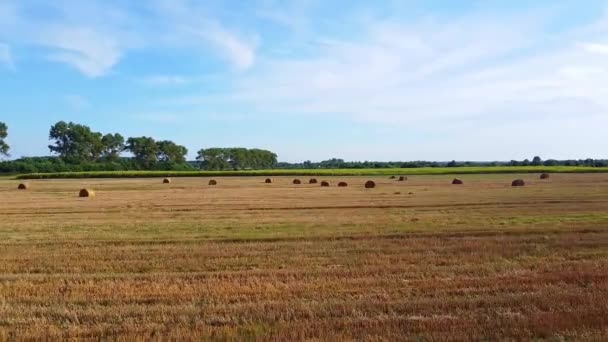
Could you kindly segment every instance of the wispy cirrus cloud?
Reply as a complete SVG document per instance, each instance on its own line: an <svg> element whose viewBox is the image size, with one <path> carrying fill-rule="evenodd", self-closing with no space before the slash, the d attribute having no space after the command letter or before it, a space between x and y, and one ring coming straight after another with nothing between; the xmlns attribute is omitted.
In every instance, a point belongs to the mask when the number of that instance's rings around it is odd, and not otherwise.
<svg viewBox="0 0 608 342"><path fill-rule="evenodd" d="M209 51L227 61L235 70L240 71L248 69L254 65L256 58L256 52L260 39L256 33L244 34L238 30L227 26L217 19L204 4L185 0L168 1L164 0L156 0L153 7L160 20L171 34L167 39L171 43L178 46L184 46L205 51Z"/></svg>
<svg viewBox="0 0 608 342"><path fill-rule="evenodd" d="M304 56L262 56L254 70L233 80L229 94L195 94L169 99L173 105L189 106L201 104L211 107L228 106L247 109L250 115L273 115L280 121L289 115L339 117L345 120L397 126L420 132L441 132L448 136L457 131L468 131L468 140L482 139L481 129L494 132L495 141L488 142L487 148L504 149L515 132L530 136L522 140L540 145L548 139L561 146L562 154L573 149L555 141L555 132L579 134L570 130L573 121L586 122L592 131L608 124L608 66L606 38L608 31L599 23L590 25L599 29L581 31L575 27L566 32L552 33L547 29L552 19L544 17L488 14L447 20L424 18L411 24L388 18L368 22L360 34L344 38L319 34L310 37L315 51ZM586 132L578 137L585 139Z"/></svg>
<svg viewBox="0 0 608 342"><path fill-rule="evenodd" d="M84 27L73 27L58 26L49 28L46 32L41 33L39 43L54 50L48 54L48 59L69 65L88 77L99 77L108 73L119 61L122 56L123 52L119 42L114 39L109 35L101 33L92 28Z"/></svg>
<svg viewBox="0 0 608 342"><path fill-rule="evenodd" d="M215 47L220 54L238 70L244 70L248 69L254 65L256 56L255 52L259 39L255 36L248 38L244 38L227 29L220 24L216 22L196 32L201 37L206 41Z"/></svg>

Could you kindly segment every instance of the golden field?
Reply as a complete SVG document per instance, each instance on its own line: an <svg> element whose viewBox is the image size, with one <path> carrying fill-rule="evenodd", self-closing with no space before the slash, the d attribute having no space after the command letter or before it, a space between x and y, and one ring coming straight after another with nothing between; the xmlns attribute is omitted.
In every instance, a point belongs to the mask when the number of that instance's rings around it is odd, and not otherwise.
<svg viewBox="0 0 608 342"><path fill-rule="evenodd" d="M338 340L442 340L549 339L608 340L608 174L552 174L550 180L540 181L537 174L507 175L460 175L465 185L451 185L452 176L412 176L404 183L382 176L317 178L332 182L330 189L308 184L291 185L292 177L273 177L273 184L264 184L264 177L217 178L219 185L210 187L206 178L173 178L171 184L162 184L162 179L115 179L29 180L29 190L17 190L18 181L0 178L0 340L49 338L141 340L159 339ZM80 188L95 189L95 198L77 198ZM514 178L525 178L527 186L515 189L509 185ZM376 189L364 189L363 184L370 178L378 183ZM335 187L340 180L349 182L348 188Z"/></svg>

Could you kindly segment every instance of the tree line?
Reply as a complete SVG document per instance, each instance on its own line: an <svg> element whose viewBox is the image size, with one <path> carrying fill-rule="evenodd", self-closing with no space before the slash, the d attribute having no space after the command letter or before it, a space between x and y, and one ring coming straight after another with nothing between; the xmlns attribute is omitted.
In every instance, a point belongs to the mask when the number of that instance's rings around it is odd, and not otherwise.
<svg viewBox="0 0 608 342"><path fill-rule="evenodd" d="M51 143L48 147L50 152L56 156L48 157L30 157L0 162L0 173L64 172L75 171L101 171L156 170L179 171L202 169L214 170L270 169L277 165L277 155L269 151L258 149L232 148L209 148L200 150L196 161L187 161L188 148L169 140L157 140L146 136L125 138L119 133L103 133L94 131L88 126L72 122L59 121L50 127L49 136ZM0 155L8 156L9 147L5 140L8 135L8 127L0 121ZM131 156L125 157L128 152Z"/></svg>
<svg viewBox="0 0 608 342"><path fill-rule="evenodd" d="M199 150L195 161L187 161L188 148L169 140L157 140L147 136L124 138L120 133L107 133L95 132L88 126L71 122L60 121L50 127L49 134L49 151L56 156L44 157L30 157L0 162L0 173L68 172L73 171L117 171L140 170L189 171L200 169L207 170L254 170L278 168L283 169L344 169L389 168L449 167L482 166L573 166L608 167L608 160L598 159L558 160L553 159L543 160L537 156L530 160L502 162L465 162L397 161L384 162L378 161L346 161L342 159L334 158L319 162L305 161L301 163L292 163L278 162L276 153L262 149L230 148L208 148ZM0 156L9 156L10 147L7 142L8 126L0 121Z"/></svg>

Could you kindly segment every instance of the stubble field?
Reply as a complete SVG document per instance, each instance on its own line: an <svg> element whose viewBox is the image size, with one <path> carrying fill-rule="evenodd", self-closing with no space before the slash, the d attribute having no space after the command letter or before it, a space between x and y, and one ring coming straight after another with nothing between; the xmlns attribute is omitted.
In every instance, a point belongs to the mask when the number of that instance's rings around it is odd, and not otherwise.
<svg viewBox="0 0 608 342"><path fill-rule="evenodd" d="M18 192L16 180L0 179L0 340L16 338L198 339L331 340L357 339L374 340L428 339L432 340L566 338L589 340L608 340L608 174L556 174L544 182L535 175L459 175L466 185L451 185L451 176L412 176L405 183L382 177L322 177L332 183L330 189L308 184L291 185L292 177L275 177L270 185L260 177L217 178L219 186L209 187L205 178L180 178L163 185L161 179L94 179L29 181L30 189ZM79 188L95 188L96 198L77 198ZM521 189L509 186L514 178L524 178L528 184ZM368 178L377 181L377 189L362 188ZM343 179L350 184L346 189L334 186Z"/></svg>

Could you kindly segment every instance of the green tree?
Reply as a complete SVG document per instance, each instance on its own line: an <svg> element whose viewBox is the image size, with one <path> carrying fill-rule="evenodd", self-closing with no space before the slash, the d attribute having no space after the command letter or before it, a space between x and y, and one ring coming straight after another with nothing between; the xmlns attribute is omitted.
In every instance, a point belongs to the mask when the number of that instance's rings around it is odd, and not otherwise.
<svg viewBox="0 0 608 342"><path fill-rule="evenodd" d="M120 154L125 148L125 144L124 137L117 133L115 134L107 134L103 136L101 140L102 146L102 160L109 161L113 162L119 160Z"/></svg>
<svg viewBox="0 0 608 342"><path fill-rule="evenodd" d="M68 123L61 121L50 127L49 139L54 141L54 144L48 146L51 152L58 154L64 162L79 164L98 160L103 150L102 133L94 132L87 126L70 122Z"/></svg>
<svg viewBox="0 0 608 342"><path fill-rule="evenodd" d="M132 153L136 162L141 168L150 169L157 163L158 159L159 149L157 144L153 138L144 136L142 137L129 138L126 145L125 150Z"/></svg>
<svg viewBox="0 0 608 342"><path fill-rule="evenodd" d="M229 157L226 149L222 148L210 148L206 149L202 149L198 151L197 161L198 161L203 169L210 170L222 170L229 169L230 165L228 161Z"/></svg>
<svg viewBox="0 0 608 342"><path fill-rule="evenodd" d="M10 147L5 141L8 135L8 128L6 124L2 122L0 122L0 155L8 156L10 154L8 154Z"/></svg>
<svg viewBox="0 0 608 342"><path fill-rule="evenodd" d="M258 149L235 148L217 148L201 149L198 153L197 159L202 169L211 170L226 170L230 169L234 170L251 169L268 169L276 167L277 163L277 155L270 151Z"/></svg>
<svg viewBox="0 0 608 342"><path fill-rule="evenodd" d="M542 163L542 159L539 156L535 156L532 161L532 165L535 166L540 166L544 163Z"/></svg>
<svg viewBox="0 0 608 342"><path fill-rule="evenodd" d="M156 143L158 148L157 155L158 160L163 162L178 163L184 163L186 160L186 156L188 152L187 148L183 146L177 144L171 141L166 140L164 141L160 141Z"/></svg>

